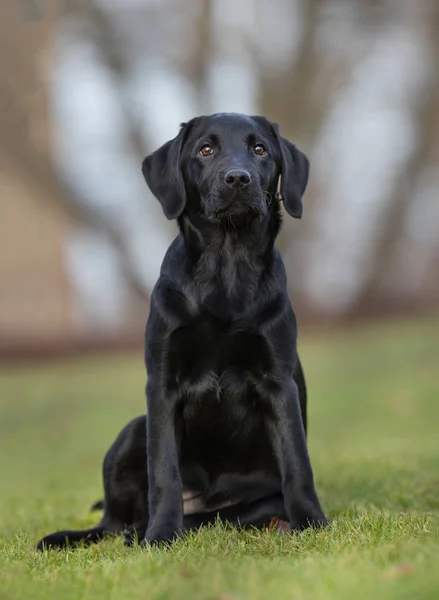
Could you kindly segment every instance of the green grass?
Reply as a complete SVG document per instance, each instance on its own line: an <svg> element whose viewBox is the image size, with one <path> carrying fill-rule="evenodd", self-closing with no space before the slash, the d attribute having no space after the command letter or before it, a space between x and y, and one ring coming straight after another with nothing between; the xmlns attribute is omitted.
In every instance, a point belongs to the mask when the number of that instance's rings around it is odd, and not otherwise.
<svg viewBox="0 0 439 600"><path fill-rule="evenodd" d="M144 373L141 352L134 356L76 361L49 367L3 370L0 374L0 599L143 599L287 599L338 600L439 599L439 320L415 324L397 324L303 338L300 347L310 389L310 448L318 492L333 525L326 531L307 531L299 535L250 531L242 533L219 524L179 541L170 549L125 549L120 539L112 539L94 547L65 552L36 553L33 548L38 538L60 527L89 527L99 517L87 511L92 502L101 496L101 458L123 424L144 411Z"/></svg>

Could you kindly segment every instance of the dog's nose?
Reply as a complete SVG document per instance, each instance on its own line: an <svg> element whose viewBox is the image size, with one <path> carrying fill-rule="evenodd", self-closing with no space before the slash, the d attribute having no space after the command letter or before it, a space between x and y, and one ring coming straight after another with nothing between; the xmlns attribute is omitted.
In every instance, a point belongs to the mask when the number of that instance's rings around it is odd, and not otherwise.
<svg viewBox="0 0 439 600"><path fill-rule="evenodd" d="M241 169L231 169L226 172L224 179L226 184L231 187L238 188L242 188L248 185L251 181L251 176L249 172L245 170Z"/></svg>

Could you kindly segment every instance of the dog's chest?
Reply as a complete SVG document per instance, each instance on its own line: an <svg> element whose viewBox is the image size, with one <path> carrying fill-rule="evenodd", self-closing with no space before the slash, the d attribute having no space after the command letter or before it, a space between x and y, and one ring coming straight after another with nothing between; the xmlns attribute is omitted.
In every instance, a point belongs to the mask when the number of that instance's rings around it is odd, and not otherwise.
<svg viewBox="0 0 439 600"><path fill-rule="evenodd" d="M250 261L247 255L238 250L225 252L224 249L214 253L209 253L201 259L196 272L196 284L193 288L192 292L204 309L221 319L228 319L231 312L240 313L245 312L256 296L261 269L256 260Z"/></svg>
<svg viewBox="0 0 439 600"><path fill-rule="evenodd" d="M229 325L225 325L213 319L200 319L198 321L174 331L169 338L168 351L168 363L170 376L181 393L202 396L207 394L218 397L238 392L242 393L249 385L254 386L267 381L274 372L273 354L269 344L262 335L243 330L236 331Z"/></svg>
<svg viewBox="0 0 439 600"><path fill-rule="evenodd" d="M227 471L238 471L257 468L264 470L270 453L266 448L264 419L271 407L266 397L276 386L275 360L269 342L261 335L244 330L236 331L213 320L201 320L173 333L169 341L169 361L170 373L180 399L179 410L180 425L183 437L182 461L197 461L213 477L219 464Z"/></svg>

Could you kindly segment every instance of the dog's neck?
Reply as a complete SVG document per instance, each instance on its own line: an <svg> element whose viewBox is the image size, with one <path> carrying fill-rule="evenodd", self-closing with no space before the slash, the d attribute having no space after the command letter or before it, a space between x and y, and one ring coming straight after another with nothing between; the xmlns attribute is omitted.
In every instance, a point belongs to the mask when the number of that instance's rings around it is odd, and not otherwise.
<svg viewBox="0 0 439 600"><path fill-rule="evenodd" d="M218 222L214 223L204 220L201 224L200 217L192 218L187 214L182 215L179 220L180 231L184 241L195 287L199 290L200 302L221 302L221 298L226 298L229 306L234 306L238 312L254 298L261 280L271 267L274 250L275 239L280 228L281 221L279 205L271 206L266 216L260 220L255 219L239 225L228 222Z"/></svg>

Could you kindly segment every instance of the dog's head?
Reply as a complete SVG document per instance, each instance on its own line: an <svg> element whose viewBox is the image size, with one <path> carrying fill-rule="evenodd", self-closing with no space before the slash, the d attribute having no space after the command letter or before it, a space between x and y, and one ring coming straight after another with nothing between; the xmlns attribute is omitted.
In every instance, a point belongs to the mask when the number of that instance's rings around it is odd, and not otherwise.
<svg viewBox="0 0 439 600"><path fill-rule="evenodd" d="M269 122L265 117L221 113L209 116L196 118L182 125L178 136L144 159L141 169L150 189L160 202L167 219L177 219L185 210L189 214L204 215L211 220L229 219L234 217L261 218L266 214L277 192L280 176L280 193L288 213L299 219L302 214L302 198L308 181L309 163L305 155L291 143L280 136L277 125Z"/></svg>

